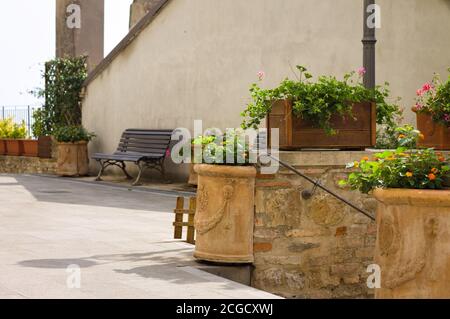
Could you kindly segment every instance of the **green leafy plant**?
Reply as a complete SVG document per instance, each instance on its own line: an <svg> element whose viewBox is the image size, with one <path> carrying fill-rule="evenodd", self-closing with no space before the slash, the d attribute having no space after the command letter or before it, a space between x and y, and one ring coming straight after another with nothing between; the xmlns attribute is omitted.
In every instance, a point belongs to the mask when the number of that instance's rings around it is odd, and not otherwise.
<svg viewBox="0 0 450 319"><path fill-rule="evenodd" d="M77 57L59 58L45 63L45 71L43 75L45 82L45 88L33 92L36 96L45 98L45 104L41 110L35 112L33 130L35 136L48 135L52 135L54 129L58 127L67 126L76 126L81 125L81 94L84 82L87 76L87 71L86 56Z"/></svg>
<svg viewBox="0 0 450 319"><path fill-rule="evenodd" d="M72 143L84 141L88 142L94 138L95 134L89 132L81 126L64 126L58 128L54 130L53 134L55 138L58 142L65 143Z"/></svg>
<svg viewBox="0 0 450 319"><path fill-rule="evenodd" d="M23 122L20 124L15 124L11 118L6 118L8 119L0 120L0 138L9 139L25 139L27 136L27 132L25 123Z"/></svg>
<svg viewBox="0 0 450 319"><path fill-rule="evenodd" d="M202 151L202 157L198 156L193 159L193 163L203 163L221 165L236 165L238 166L249 165L249 145L244 135L239 131L231 132L231 131L224 135L210 135L200 136L194 139L192 143L194 147L199 147Z"/></svg>
<svg viewBox="0 0 450 319"><path fill-rule="evenodd" d="M352 116L352 104L365 101L374 101L377 105L377 124L392 125L395 121L394 117L402 112L397 104L386 102L390 94L387 81L384 86L378 86L372 90L364 87L361 80L366 70L362 69L358 71L359 78L355 80L356 72L345 73L343 81L331 76L320 76L315 83L310 80L314 77L302 66L296 66L299 73L297 80L284 79L278 87L271 89L263 89L256 83L252 85L250 90L252 101L241 114L244 119L241 128L258 128L261 122L271 111L274 101L282 99L290 99L293 103L293 115L310 121L318 127L322 128L329 134L337 133L332 127L330 121L332 117L337 114L343 116Z"/></svg>
<svg viewBox="0 0 450 319"><path fill-rule="evenodd" d="M424 84L421 89L417 90L417 94L416 103L412 110L418 113L426 113L431 115L434 122L450 127L450 74L446 82L442 82L440 75L435 74L433 80ZM450 73L450 68L448 70Z"/></svg>
<svg viewBox="0 0 450 319"><path fill-rule="evenodd" d="M398 188L421 189L444 189L450 177L450 172L449 159L445 157L442 153L429 149L415 151L404 147L401 147L394 151L387 151L376 154L372 162L368 157L364 158L360 161L356 161L347 165L347 168L357 170L350 174L347 180L340 181L340 185L344 186L348 185L354 190L358 190L364 193L369 193L376 188Z"/></svg>

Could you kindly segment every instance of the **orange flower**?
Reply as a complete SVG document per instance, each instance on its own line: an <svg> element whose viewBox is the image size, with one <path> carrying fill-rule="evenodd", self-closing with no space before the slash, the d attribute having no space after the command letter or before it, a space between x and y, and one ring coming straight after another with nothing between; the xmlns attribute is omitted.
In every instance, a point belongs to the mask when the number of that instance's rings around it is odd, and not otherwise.
<svg viewBox="0 0 450 319"><path fill-rule="evenodd" d="M434 175L435 174L438 172L438 169L436 168L432 168L431 171Z"/></svg>
<svg viewBox="0 0 450 319"><path fill-rule="evenodd" d="M402 139L406 137L404 134L401 134L397 137L400 139Z"/></svg>
<svg viewBox="0 0 450 319"><path fill-rule="evenodd" d="M442 156L437 159L441 162L445 162L446 158L445 160L445 157Z"/></svg>
<svg viewBox="0 0 450 319"><path fill-rule="evenodd" d="M436 175L432 173L428 175L428 179L431 181L434 181L436 179Z"/></svg>
<svg viewBox="0 0 450 319"><path fill-rule="evenodd" d="M363 161L369 161L369 157L365 156L367 157L363 157L362 160Z"/></svg>
<svg viewBox="0 0 450 319"><path fill-rule="evenodd" d="M413 176L413 173L409 171L409 172L406 173L406 176L410 178L411 177Z"/></svg>

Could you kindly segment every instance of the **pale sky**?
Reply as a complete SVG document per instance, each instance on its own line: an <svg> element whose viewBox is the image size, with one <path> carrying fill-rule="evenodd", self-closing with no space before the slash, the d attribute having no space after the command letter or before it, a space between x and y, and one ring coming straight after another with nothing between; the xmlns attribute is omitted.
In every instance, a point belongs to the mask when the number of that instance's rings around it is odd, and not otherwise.
<svg viewBox="0 0 450 319"><path fill-rule="evenodd" d="M31 105L40 105L39 101L27 92L37 87L43 87L41 73L45 61L55 58L55 0L1 0L0 19L0 73L0 106ZM105 0L105 57L128 32L129 16L129 6L133 0Z"/></svg>

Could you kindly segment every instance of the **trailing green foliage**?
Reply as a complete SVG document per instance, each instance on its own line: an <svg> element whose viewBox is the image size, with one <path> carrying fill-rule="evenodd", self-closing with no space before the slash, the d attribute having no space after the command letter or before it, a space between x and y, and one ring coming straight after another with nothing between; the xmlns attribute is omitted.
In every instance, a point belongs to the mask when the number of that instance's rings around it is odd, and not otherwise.
<svg viewBox="0 0 450 319"><path fill-rule="evenodd" d="M373 89L366 89L361 82L363 74L360 70L359 81L353 80L357 72L351 72L345 75L343 81L331 76L319 76L316 82L309 81L313 77L304 66L296 66L300 74L297 80L285 79L279 86L273 89L263 89L257 84L253 84L250 90L252 101L241 115L245 118L242 124L243 129L252 128L258 128L261 122L271 111L274 100L289 99L293 101L293 111L294 115L310 121L318 127L322 128L329 134L336 134L330 123L331 118L336 114L343 116L352 116L352 104L365 101L375 102L377 106L377 123L381 125L393 125L395 116L401 113L399 105L386 102L390 94L387 82L384 86L378 86Z"/></svg>
<svg viewBox="0 0 450 319"><path fill-rule="evenodd" d="M7 139L23 139L27 137L27 132L25 123L23 122L20 124L15 124L11 118L6 118L8 119L0 120L0 138Z"/></svg>
<svg viewBox="0 0 450 319"><path fill-rule="evenodd" d="M91 140L96 136L92 133L87 132L82 126L61 126L63 127L56 128L53 133L53 134L55 138L58 142L67 143L73 143L82 141L86 141L87 142Z"/></svg>

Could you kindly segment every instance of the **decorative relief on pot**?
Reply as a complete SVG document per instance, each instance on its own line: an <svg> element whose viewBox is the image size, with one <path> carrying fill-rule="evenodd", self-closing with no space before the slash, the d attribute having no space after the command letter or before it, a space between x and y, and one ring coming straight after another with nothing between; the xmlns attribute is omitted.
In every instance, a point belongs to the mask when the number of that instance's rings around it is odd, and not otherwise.
<svg viewBox="0 0 450 319"><path fill-rule="evenodd" d="M432 281L436 281L439 279L438 272L434 258L438 255L436 248L436 239L440 234L442 229L441 224L437 216L432 215L428 217L424 220L424 227L426 238L426 251L427 253L426 260L428 260L429 268L427 272L427 279Z"/></svg>
<svg viewBox="0 0 450 319"><path fill-rule="evenodd" d="M413 244L418 242L416 239L410 238L412 234L418 233L411 229L403 230L408 233L402 235L399 230L400 229L397 214L402 212L398 211L396 215L387 213L383 214L382 219L380 223L378 243L382 260L382 284L384 288L392 289L408 282L416 278L416 275L424 269L426 258L426 248L425 241L420 241L418 246Z"/></svg>
<svg viewBox="0 0 450 319"><path fill-rule="evenodd" d="M321 194L314 197L309 205L308 213L308 217L313 220L314 223L318 225L327 227L330 226L334 226L339 224L343 221L346 214L346 207L342 204L326 195Z"/></svg>
<svg viewBox="0 0 450 319"><path fill-rule="evenodd" d="M199 234L205 234L209 232L215 228L223 219L226 213L229 209L229 204L231 200L235 190L232 184L233 180L223 187L222 191L223 197L222 202L219 209L215 212L213 214L209 214L208 205L208 192L204 186L201 186L198 191L198 208L196 213L194 222L196 230Z"/></svg>
<svg viewBox="0 0 450 319"><path fill-rule="evenodd" d="M386 256L393 255L399 251L401 243L401 235L398 230L398 225L395 224L394 217L386 214L380 223L379 230L379 244L381 256Z"/></svg>

